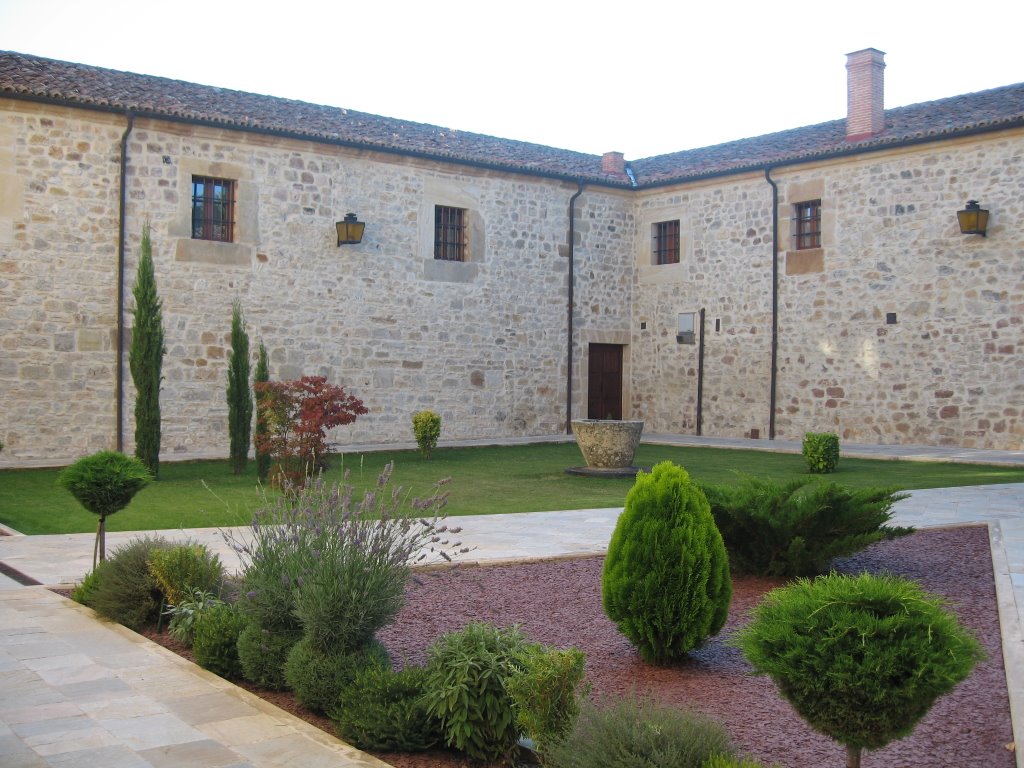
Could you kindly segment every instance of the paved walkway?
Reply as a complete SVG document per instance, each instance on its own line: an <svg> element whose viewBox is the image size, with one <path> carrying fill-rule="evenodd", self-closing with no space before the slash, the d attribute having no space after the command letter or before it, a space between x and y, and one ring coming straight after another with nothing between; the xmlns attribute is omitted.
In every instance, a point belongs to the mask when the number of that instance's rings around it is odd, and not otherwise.
<svg viewBox="0 0 1024 768"><path fill-rule="evenodd" d="M385 765L123 628L96 620L92 612L39 586L27 587L0 573L0 765L9 768L56 766L91 766L137 768L187 765L274 768L294 765L345 768ZM1024 745L1024 483L917 491L897 505L896 522L921 527L967 523L988 523L1016 742ZM475 548L469 559L484 561L545 557L604 551L621 509L596 509L559 512L460 517L463 542ZM92 533L55 536L0 536L0 563L45 585L75 582L91 567ZM862 446L843 446L845 456L986 462L1024 465L1024 452L1000 453L939 449ZM644 441L800 452L799 443L647 435ZM219 552L229 569L238 562L217 528L160 533L170 538L199 540ZM108 547L114 547L140 533L108 533ZM1018 768L1024 768L1024 748L1017 753ZM468 441L462 444L486 444L494 441Z"/></svg>

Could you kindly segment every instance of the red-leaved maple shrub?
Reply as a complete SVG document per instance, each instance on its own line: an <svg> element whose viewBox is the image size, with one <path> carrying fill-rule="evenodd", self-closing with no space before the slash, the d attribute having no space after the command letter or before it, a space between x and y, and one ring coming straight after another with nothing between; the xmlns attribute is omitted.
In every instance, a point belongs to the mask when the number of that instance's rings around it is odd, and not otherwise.
<svg viewBox="0 0 1024 768"><path fill-rule="evenodd" d="M277 487L304 487L307 476L326 467L326 430L354 422L358 415L369 413L361 400L346 393L343 387L328 383L325 376L305 376L298 380L258 382L254 384L258 419L267 426L267 432L256 434L256 449L269 454L272 462L270 477L271 484Z"/></svg>

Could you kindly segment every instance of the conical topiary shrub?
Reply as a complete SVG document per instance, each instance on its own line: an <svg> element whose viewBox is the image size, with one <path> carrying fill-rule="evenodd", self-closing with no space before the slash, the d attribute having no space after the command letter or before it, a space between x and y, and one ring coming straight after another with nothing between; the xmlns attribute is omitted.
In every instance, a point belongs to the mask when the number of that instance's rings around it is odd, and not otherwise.
<svg viewBox="0 0 1024 768"><path fill-rule="evenodd" d="M721 630L726 620L732 592L727 553L703 492L691 482L687 472L668 461L656 465L650 474L641 472L626 498L625 507L610 541L602 577L602 596L605 613L637 647L644 660L661 664L680 658Z"/></svg>

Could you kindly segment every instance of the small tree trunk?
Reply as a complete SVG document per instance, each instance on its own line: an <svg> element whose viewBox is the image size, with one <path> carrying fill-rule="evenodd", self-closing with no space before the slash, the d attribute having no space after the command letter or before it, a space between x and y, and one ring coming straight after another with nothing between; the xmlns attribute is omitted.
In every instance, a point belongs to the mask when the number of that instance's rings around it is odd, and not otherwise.
<svg viewBox="0 0 1024 768"><path fill-rule="evenodd" d="M860 768L861 764L861 755L862 751L860 747L856 747L848 744L847 749L847 759L846 768Z"/></svg>

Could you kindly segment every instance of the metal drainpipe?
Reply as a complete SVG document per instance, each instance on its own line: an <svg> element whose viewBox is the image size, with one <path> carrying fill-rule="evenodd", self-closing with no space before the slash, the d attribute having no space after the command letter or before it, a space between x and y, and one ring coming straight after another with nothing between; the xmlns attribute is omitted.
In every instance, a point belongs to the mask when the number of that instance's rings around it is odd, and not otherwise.
<svg viewBox="0 0 1024 768"><path fill-rule="evenodd" d="M778 189L776 183L772 180L770 174L773 167L769 166L764 169L766 180L772 188L772 324L771 347L770 398L769 429L769 440L775 440L775 420L777 389L778 326L778 260L779 256L778 241Z"/></svg>
<svg viewBox="0 0 1024 768"><path fill-rule="evenodd" d="M124 409L123 405L124 385L124 312L125 298L124 281L125 259L125 222L127 191L126 172L128 139L134 124L134 113L127 111L127 126L121 140L120 155L120 184L119 217L117 284L117 322L116 326L117 370L115 386L116 400L116 448L119 452L123 451L124 441Z"/></svg>
<svg viewBox="0 0 1024 768"><path fill-rule="evenodd" d="M566 405L566 434L572 434L572 397L573 377L574 289L574 260L575 234L574 225L575 203L577 199L584 191L584 185L582 181L577 181L578 189L569 202L569 263L567 301L567 378Z"/></svg>
<svg viewBox="0 0 1024 768"><path fill-rule="evenodd" d="M702 436L703 408L704 360L705 362L705 318L706 310L702 307L699 312L700 322L700 338L698 350L698 371L697 394L696 419L696 436Z"/></svg>

